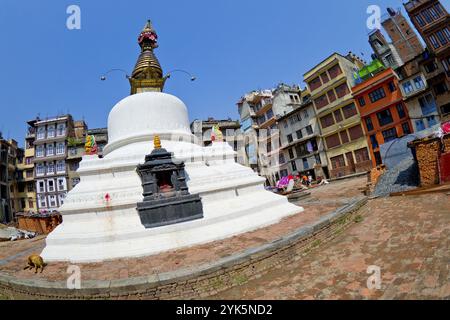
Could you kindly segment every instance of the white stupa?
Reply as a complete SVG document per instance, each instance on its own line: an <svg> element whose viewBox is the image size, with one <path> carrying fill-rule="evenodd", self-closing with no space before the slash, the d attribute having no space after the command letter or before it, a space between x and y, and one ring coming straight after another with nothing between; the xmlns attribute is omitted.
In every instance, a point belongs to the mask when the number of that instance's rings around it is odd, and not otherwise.
<svg viewBox="0 0 450 320"><path fill-rule="evenodd" d="M120 258L148 256L162 252L223 239L273 224L288 216L303 212L302 208L289 203L285 197L264 190L264 180L249 168L236 163L234 159L235 152L228 144L221 142L214 143L211 147L202 147L194 143L194 137L190 132L187 108L181 100L174 96L160 92L164 84L161 68L153 53L157 37L149 22L138 39L142 50L131 79L132 94L121 101L111 110L108 120L109 143L104 149L104 158L93 155L84 156L78 169L81 179L80 183L68 193L65 203L60 209L64 222L48 235L42 257L47 261L95 262ZM174 155L174 161L184 161L189 193L200 195L203 208L203 218L191 221L147 229L141 222L136 204L143 201L142 181L136 170L137 165L142 163L153 147L152 141L155 135L160 136L162 146Z"/></svg>

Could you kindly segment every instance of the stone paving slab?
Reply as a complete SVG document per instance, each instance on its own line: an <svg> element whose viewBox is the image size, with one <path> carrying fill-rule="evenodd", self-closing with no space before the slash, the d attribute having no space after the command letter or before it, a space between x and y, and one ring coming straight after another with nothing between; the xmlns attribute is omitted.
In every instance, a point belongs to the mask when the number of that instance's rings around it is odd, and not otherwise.
<svg viewBox="0 0 450 320"><path fill-rule="evenodd" d="M362 222L355 224L335 239L316 249L307 256L297 259L256 279L218 294L213 299L450 299L450 197L444 193L417 196L382 198L372 200L361 210ZM381 290L370 290L367 286L367 268L372 265L381 267Z"/></svg>
<svg viewBox="0 0 450 320"><path fill-rule="evenodd" d="M195 270L200 265L204 266L214 262L240 253L244 255L246 250L272 243L278 239L314 222L345 204L361 196L358 188L366 184L367 177L338 181L328 185L311 190L311 197L297 203L305 208L305 212L285 219L279 223L268 227L231 238L207 244L165 253L143 258L129 259L120 259L101 263L79 264L82 274L83 281L97 281L126 280L131 278L148 277L154 275L162 276L166 273L178 270L182 273L188 270ZM67 271L68 263L50 263L41 275L28 270L23 270L29 252L38 253L45 247L45 236L40 238L15 242L0 243L0 274L7 275L12 275L17 279L45 280L63 283L68 277ZM320 205L321 200L326 201L324 205Z"/></svg>

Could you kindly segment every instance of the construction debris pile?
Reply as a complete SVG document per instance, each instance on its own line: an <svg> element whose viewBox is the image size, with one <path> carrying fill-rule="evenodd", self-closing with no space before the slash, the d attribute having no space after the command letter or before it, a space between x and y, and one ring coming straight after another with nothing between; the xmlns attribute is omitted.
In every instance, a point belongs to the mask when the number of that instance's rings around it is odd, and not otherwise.
<svg viewBox="0 0 450 320"><path fill-rule="evenodd" d="M382 175L380 176L372 194L372 196L377 197L384 197L389 195L394 192L400 192L410 190L417 188L419 184L417 165L412 156L406 158L393 168L388 170Z"/></svg>
<svg viewBox="0 0 450 320"><path fill-rule="evenodd" d="M37 234L38 233L17 229L13 227L7 227L5 228L0 228L0 241L14 241L22 239L29 239L34 238Z"/></svg>

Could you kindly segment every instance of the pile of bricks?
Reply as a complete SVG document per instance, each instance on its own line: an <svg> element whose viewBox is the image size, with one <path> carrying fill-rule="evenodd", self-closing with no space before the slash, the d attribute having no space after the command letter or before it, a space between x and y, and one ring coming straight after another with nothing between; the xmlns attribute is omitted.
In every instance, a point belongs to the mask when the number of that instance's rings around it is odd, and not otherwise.
<svg viewBox="0 0 450 320"><path fill-rule="evenodd" d="M413 141L407 145L412 148L415 159L418 165L421 185L423 187L431 186L440 183L440 159L443 154L450 152L450 134L446 134L442 139L438 138L426 138Z"/></svg>
<svg viewBox="0 0 450 320"><path fill-rule="evenodd" d="M58 225L62 223L62 216L59 214L53 213L55 214L41 215L37 214L31 215L21 214L17 214L18 226L19 229L38 233L39 234L48 234L54 230Z"/></svg>

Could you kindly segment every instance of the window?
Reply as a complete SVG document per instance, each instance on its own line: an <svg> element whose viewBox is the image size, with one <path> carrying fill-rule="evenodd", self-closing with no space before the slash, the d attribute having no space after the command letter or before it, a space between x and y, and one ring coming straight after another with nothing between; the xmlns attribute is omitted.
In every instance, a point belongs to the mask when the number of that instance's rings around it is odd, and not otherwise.
<svg viewBox="0 0 450 320"><path fill-rule="evenodd" d="M377 116L380 127L384 126L393 122L393 119L391 113L389 109L387 109L383 111L377 113Z"/></svg>
<svg viewBox="0 0 450 320"><path fill-rule="evenodd" d="M370 138L371 144L373 149L379 148L378 147L379 145L377 140L376 135L371 135Z"/></svg>
<svg viewBox="0 0 450 320"><path fill-rule="evenodd" d="M322 164L322 162L319 154L316 154L314 155L316 164Z"/></svg>
<svg viewBox="0 0 450 320"><path fill-rule="evenodd" d="M58 186L58 191L62 191L66 190L66 180L63 176L62 178L58 178L57 180ZM75 179L73 180L78 179L78 183L80 180L79 178L73 178Z"/></svg>
<svg viewBox="0 0 450 320"><path fill-rule="evenodd" d="M53 156L54 154L54 145L52 144L48 144L47 146L47 150L46 155L49 156Z"/></svg>
<svg viewBox="0 0 450 320"><path fill-rule="evenodd" d="M385 97L385 92L383 88L379 88L369 93L369 97L372 103L373 103Z"/></svg>
<svg viewBox="0 0 450 320"><path fill-rule="evenodd" d="M274 114L273 115L273 110L271 109L269 109L266 114L266 119L268 120L272 118L273 118Z"/></svg>
<svg viewBox="0 0 450 320"><path fill-rule="evenodd" d="M349 134L351 141L353 141L360 138L364 135L363 130L360 124L357 125L353 127L348 129Z"/></svg>
<svg viewBox="0 0 450 320"><path fill-rule="evenodd" d="M65 153L65 144L61 142L57 144L56 149L56 154L60 155Z"/></svg>
<svg viewBox="0 0 450 320"><path fill-rule="evenodd" d="M343 155L338 155L340 156L335 156L337 157L330 158L332 165L333 169L337 169L343 167L345 167L345 160Z"/></svg>
<svg viewBox="0 0 450 320"><path fill-rule="evenodd" d="M342 71L339 65L338 64L328 70L328 72L330 76L331 79L333 79L337 77L338 75L342 73Z"/></svg>
<svg viewBox="0 0 450 320"><path fill-rule="evenodd" d="M60 173L65 172L65 162L63 161L58 161L56 167L57 172Z"/></svg>
<svg viewBox="0 0 450 320"><path fill-rule="evenodd" d="M48 192L54 192L55 190L55 186L54 181L53 179L49 179L47 182L48 188Z"/></svg>
<svg viewBox="0 0 450 320"><path fill-rule="evenodd" d="M318 88L322 85L321 81L319 77L316 78L312 80L308 83L311 92Z"/></svg>
<svg viewBox="0 0 450 320"><path fill-rule="evenodd" d="M288 143L292 143L293 141L293 139L292 134L288 134L290 135L287 135L287 139Z"/></svg>
<svg viewBox="0 0 450 320"><path fill-rule="evenodd" d="M26 178L32 178L33 176L33 170L26 170Z"/></svg>
<svg viewBox="0 0 450 320"><path fill-rule="evenodd" d="M361 107L362 107L366 105L366 103L364 97L360 97L358 98L359 104Z"/></svg>
<svg viewBox="0 0 450 320"><path fill-rule="evenodd" d="M310 125L306 127L307 136L308 135L312 135L313 133L312 126Z"/></svg>
<svg viewBox="0 0 450 320"><path fill-rule="evenodd" d="M336 96L335 92L332 90L331 90L327 92L327 95L330 103L336 100L337 99Z"/></svg>
<svg viewBox="0 0 450 320"><path fill-rule="evenodd" d="M288 150L289 156L290 159L294 159L295 158L294 153L292 148Z"/></svg>
<svg viewBox="0 0 450 320"><path fill-rule="evenodd" d="M417 90L424 88L425 86L424 82L421 76L417 76L419 77L414 78L414 81L413 79L416 89L419 89Z"/></svg>
<svg viewBox="0 0 450 320"><path fill-rule="evenodd" d="M433 20L430 14L427 10L423 10L425 11L422 11L422 15L424 16L427 23L431 23Z"/></svg>
<svg viewBox="0 0 450 320"><path fill-rule="evenodd" d="M299 130L296 132L297 138L298 139L302 139L303 137L302 132L303 131Z"/></svg>
<svg viewBox="0 0 450 320"><path fill-rule="evenodd" d="M76 163L71 163L70 166L70 170L75 171L77 171L79 168L79 162L74 162Z"/></svg>
<svg viewBox="0 0 450 320"><path fill-rule="evenodd" d="M406 117L406 115L403 104L400 103L396 105L397 112L399 116L400 119L402 119Z"/></svg>
<svg viewBox="0 0 450 320"><path fill-rule="evenodd" d="M45 127L41 126L43 127L38 127L37 134L37 138L38 140L43 139L45 139Z"/></svg>
<svg viewBox="0 0 450 320"><path fill-rule="evenodd" d="M414 90L412 85L410 81L407 81L402 84L405 94L409 94Z"/></svg>
<svg viewBox="0 0 450 320"><path fill-rule="evenodd" d="M435 116L429 116L427 117L426 117L428 124L429 127L434 126L436 123L437 125L437 122Z"/></svg>
<svg viewBox="0 0 450 320"><path fill-rule="evenodd" d="M48 127L47 137L51 138L54 137L55 137L55 126L53 125L49 126Z"/></svg>
<svg viewBox="0 0 450 320"><path fill-rule="evenodd" d="M39 193L44 193L45 191L45 185L44 181L39 181L38 184L37 189Z"/></svg>
<svg viewBox="0 0 450 320"><path fill-rule="evenodd" d="M327 73L325 72L321 74L320 77L322 81L323 85L324 84L330 81L330 80Z"/></svg>
<svg viewBox="0 0 450 320"><path fill-rule="evenodd" d="M435 62L432 62L425 64L424 67L427 73L431 73L435 71L437 68L437 64L436 66Z"/></svg>
<svg viewBox="0 0 450 320"><path fill-rule="evenodd" d="M36 157L43 157L44 155L44 146L40 145L41 146L37 146L36 149Z"/></svg>
<svg viewBox="0 0 450 320"><path fill-rule="evenodd" d="M349 141L348 135L346 130L342 131L338 134L340 134L340 139L341 137L342 144L348 143Z"/></svg>
<svg viewBox="0 0 450 320"><path fill-rule="evenodd" d="M406 122L402 124L402 129L404 134L407 135L411 133L411 130L408 122Z"/></svg>
<svg viewBox="0 0 450 320"><path fill-rule="evenodd" d="M47 175L53 175L55 172L55 167L53 162L51 162L47 164Z"/></svg>
<svg viewBox="0 0 450 320"><path fill-rule="evenodd" d="M328 101L326 95L323 95L314 100L314 103L317 109L320 109L328 105Z"/></svg>
<svg viewBox="0 0 450 320"><path fill-rule="evenodd" d="M349 89L347 85L347 83L345 83L341 85L337 87L336 87L335 91L336 90L337 97L341 98L345 96L345 95L349 93Z"/></svg>
<svg viewBox="0 0 450 320"><path fill-rule="evenodd" d="M339 135L337 133L333 135L325 138L325 141L328 149L336 147L340 145Z"/></svg>
<svg viewBox="0 0 450 320"><path fill-rule="evenodd" d="M433 87L436 94L436 95L440 95L445 94L448 90L447 86L446 86L445 82L441 82L439 83Z"/></svg>
<svg viewBox="0 0 450 320"><path fill-rule="evenodd" d="M46 197L44 195L40 195L39 198L39 207L42 208L46 208L47 206Z"/></svg>
<svg viewBox="0 0 450 320"><path fill-rule="evenodd" d="M45 167L43 163L40 163L36 165L36 174L37 176L41 176L45 174Z"/></svg>
<svg viewBox="0 0 450 320"><path fill-rule="evenodd" d="M300 113L297 113L296 118L298 122L302 121L302 119Z"/></svg>
<svg viewBox="0 0 450 320"><path fill-rule="evenodd" d="M443 30L444 33L447 39L450 41L450 29L447 27L446 26Z"/></svg>
<svg viewBox="0 0 450 320"><path fill-rule="evenodd" d="M437 108L436 109L436 104L432 95L431 94L427 94L427 95L418 99L421 109L423 115L427 115L436 112Z"/></svg>
<svg viewBox="0 0 450 320"><path fill-rule="evenodd" d="M56 207L57 207L56 196L54 195L50 195L49 198L49 207L53 208Z"/></svg>
<svg viewBox="0 0 450 320"><path fill-rule="evenodd" d="M304 116L305 119L309 118L309 115L308 110L304 110L303 112Z"/></svg>
<svg viewBox="0 0 450 320"><path fill-rule="evenodd" d="M63 193L58 195L60 206L64 204L65 198L66 195Z"/></svg>
<svg viewBox="0 0 450 320"><path fill-rule="evenodd" d="M370 131L374 130L374 127L372 121L370 117L366 118L365 119L366 127L368 131Z"/></svg>
<svg viewBox="0 0 450 320"><path fill-rule="evenodd" d="M363 148L354 151L356 162L357 163L365 162L370 160L369 155L367 148Z"/></svg>
<svg viewBox="0 0 450 320"><path fill-rule="evenodd" d="M292 171L297 171L297 169L295 161L291 161Z"/></svg>
<svg viewBox="0 0 450 320"><path fill-rule="evenodd" d="M395 65L395 61L393 55L391 54L389 54L385 56L385 59L388 66L393 66Z"/></svg>
<svg viewBox="0 0 450 320"><path fill-rule="evenodd" d="M436 35L441 45L444 46L448 43L448 41L442 30L440 30L436 32Z"/></svg>
<svg viewBox="0 0 450 320"><path fill-rule="evenodd" d="M57 135L60 136L64 136L66 133L66 126L63 122L62 124L58 124L57 129Z"/></svg>
<svg viewBox="0 0 450 320"><path fill-rule="evenodd" d="M348 105L342 108L342 109L345 119L348 119L356 115L357 115L357 111L354 103L352 103Z"/></svg>
<svg viewBox="0 0 450 320"><path fill-rule="evenodd" d="M285 170L281 170L280 172L280 176L283 177L287 177L288 176L288 172L285 168Z"/></svg>
<svg viewBox="0 0 450 320"><path fill-rule="evenodd" d="M321 118L320 119L320 123L321 121L322 128L326 128L331 126L334 125L334 120L332 115L331 113L327 115Z"/></svg>
<svg viewBox="0 0 450 320"><path fill-rule="evenodd" d="M391 81L390 83L389 81L388 87L390 91L391 92L392 92L396 91L396 87L393 81Z"/></svg>
<svg viewBox="0 0 450 320"><path fill-rule="evenodd" d="M420 120L416 120L415 123L416 127L416 131L421 131L425 129L425 127L424 123L422 119L418 119Z"/></svg>
<svg viewBox="0 0 450 320"><path fill-rule="evenodd" d="M307 158L303 158L302 161L303 165L303 169L305 170L309 169L309 166Z"/></svg>
<svg viewBox="0 0 450 320"><path fill-rule="evenodd" d="M334 110L334 115L336 122L337 123L341 122L343 119L340 109L339 109L335 111Z"/></svg>
<svg viewBox="0 0 450 320"><path fill-rule="evenodd" d="M441 46L440 45L435 35L434 34L430 36L429 39L432 45L435 49L437 49Z"/></svg>
<svg viewBox="0 0 450 320"><path fill-rule="evenodd" d="M417 14L415 17L415 19L418 25L421 27L425 26L425 24L426 24L424 20L420 14Z"/></svg>
<svg viewBox="0 0 450 320"><path fill-rule="evenodd" d="M285 129L288 128L288 123L286 119L283 123L283 125Z"/></svg>
<svg viewBox="0 0 450 320"><path fill-rule="evenodd" d="M384 141L385 143L396 139L398 137L397 134L396 129L394 126L393 128L386 130L383 131L382 134L384 138Z"/></svg>

